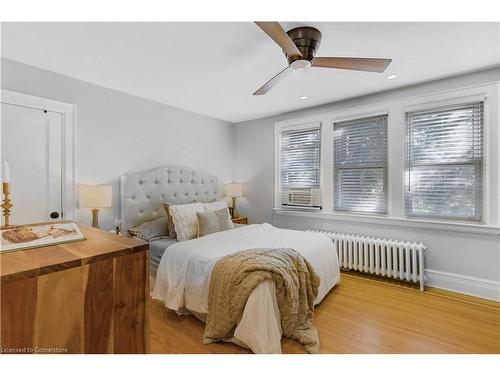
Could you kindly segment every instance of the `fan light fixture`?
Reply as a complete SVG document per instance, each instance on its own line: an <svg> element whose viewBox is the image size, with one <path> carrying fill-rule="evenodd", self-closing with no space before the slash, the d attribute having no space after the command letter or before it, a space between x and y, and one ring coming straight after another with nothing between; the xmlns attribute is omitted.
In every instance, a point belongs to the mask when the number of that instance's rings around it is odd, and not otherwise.
<svg viewBox="0 0 500 375"><path fill-rule="evenodd" d="M392 60L385 58L340 57L315 57L316 53L320 45L322 37L321 32L317 29L313 27L299 27L286 31L282 27L278 22L255 22L257 26L271 38L283 51L287 62L287 66L277 73L257 90L252 95L264 95L287 76L295 71L311 68L327 68L373 72L380 73L384 72Z"/></svg>

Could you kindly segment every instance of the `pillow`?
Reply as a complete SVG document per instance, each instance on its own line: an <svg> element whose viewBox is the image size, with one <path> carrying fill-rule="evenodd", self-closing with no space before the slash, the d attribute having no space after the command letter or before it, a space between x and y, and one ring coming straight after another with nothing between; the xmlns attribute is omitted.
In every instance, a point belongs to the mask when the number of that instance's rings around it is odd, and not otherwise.
<svg viewBox="0 0 500 375"><path fill-rule="evenodd" d="M228 208L226 207L220 210L205 212L197 212L198 226L198 237L204 236L213 233L230 229L234 228L232 221L230 217Z"/></svg>
<svg viewBox="0 0 500 375"><path fill-rule="evenodd" d="M170 239L175 239L177 238L175 230L175 227L173 222L172 217L169 211L169 207L172 205L169 203L163 203L164 209L166 213L167 221L167 225ZM190 203L196 203L196 201L194 201Z"/></svg>
<svg viewBox="0 0 500 375"><path fill-rule="evenodd" d="M170 204L169 203L165 203L163 204L166 215L167 221L168 235L170 239L176 239L176 234L174 224L172 220L172 217L169 211Z"/></svg>
<svg viewBox="0 0 500 375"><path fill-rule="evenodd" d="M226 200L222 200L218 201L215 201L210 203L206 203L202 206L204 206L205 212L210 212L223 209L228 207L228 204Z"/></svg>
<svg viewBox="0 0 500 375"><path fill-rule="evenodd" d="M227 220L229 220L232 224L231 215L229 212L229 209L227 205L227 201L225 199L218 201L204 204L203 207L205 207L205 212L217 211L222 209L227 208ZM232 225L229 229L230 229L234 228L233 227Z"/></svg>
<svg viewBox="0 0 500 375"><path fill-rule="evenodd" d="M174 205L170 205L169 210L173 222L176 235L178 241L182 241L192 239L197 236L198 226L197 212L204 212L204 208L202 203L192 203L190 204Z"/></svg>
<svg viewBox="0 0 500 375"><path fill-rule="evenodd" d="M150 221L142 223L139 225L128 229L128 231L132 236L136 236L146 241L152 241L150 240L166 237L168 236L167 217L160 217L160 218Z"/></svg>

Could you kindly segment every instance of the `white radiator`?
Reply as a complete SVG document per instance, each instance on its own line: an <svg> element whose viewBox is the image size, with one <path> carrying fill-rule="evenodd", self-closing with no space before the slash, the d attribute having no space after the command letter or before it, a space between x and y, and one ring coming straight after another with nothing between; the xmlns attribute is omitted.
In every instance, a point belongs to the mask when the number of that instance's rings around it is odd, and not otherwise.
<svg viewBox="0 0 500 375"><path fill-rule="evenodd" d="M341 269L352 270L392 278L415 283L419 283L420 290L424 291L424 254L425 246L421 243L409 242L355 235L314 230L309 230L310 232L321 233L327 236L333 240L338 257Z"/></svg>

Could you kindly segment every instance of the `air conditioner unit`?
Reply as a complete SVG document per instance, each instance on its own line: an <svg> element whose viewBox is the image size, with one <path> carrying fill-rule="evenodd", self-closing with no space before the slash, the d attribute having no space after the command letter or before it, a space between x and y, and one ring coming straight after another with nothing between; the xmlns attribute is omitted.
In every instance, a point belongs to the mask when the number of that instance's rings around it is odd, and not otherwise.
<svg viewBox="0 0 500 375"><path fill-rule="evenodd" d="M285 190L281 192L281 202L282 206L316 208L321 209L322 203L321 189L310 189L308 190Z"/></svg>

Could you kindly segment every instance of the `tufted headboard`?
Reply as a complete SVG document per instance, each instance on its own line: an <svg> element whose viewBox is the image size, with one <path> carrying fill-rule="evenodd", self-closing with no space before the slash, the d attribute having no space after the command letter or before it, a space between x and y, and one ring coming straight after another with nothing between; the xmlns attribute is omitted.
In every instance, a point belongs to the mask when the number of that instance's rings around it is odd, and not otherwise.
<svg viewBox="0 0 500 375"><path fill-rule="evenodd" d="M166 215L162 203L183 204L195 201L207 203L221 198L219 183L216 177L184 167L176 166L165 166L136 174L121 175L120 182L121 230L125 235L128 229L143 222L152 220Z"/></svg>

